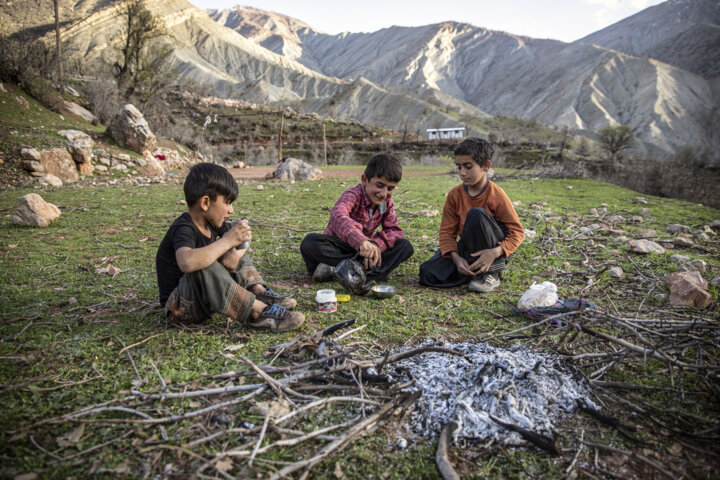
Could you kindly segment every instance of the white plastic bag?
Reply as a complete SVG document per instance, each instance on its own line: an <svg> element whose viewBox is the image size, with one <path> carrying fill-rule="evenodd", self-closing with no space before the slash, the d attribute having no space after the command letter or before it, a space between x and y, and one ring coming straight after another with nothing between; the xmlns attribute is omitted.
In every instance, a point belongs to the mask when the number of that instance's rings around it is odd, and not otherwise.
<svg viewBox="0 0 720 480"><path fill-rule="evenodd" d="M553 282L546 281L539 284L533 283L523 294L519 300L517 306L518 309L523 310L539 307L552 306L558 301L557 287Z"/></svg>

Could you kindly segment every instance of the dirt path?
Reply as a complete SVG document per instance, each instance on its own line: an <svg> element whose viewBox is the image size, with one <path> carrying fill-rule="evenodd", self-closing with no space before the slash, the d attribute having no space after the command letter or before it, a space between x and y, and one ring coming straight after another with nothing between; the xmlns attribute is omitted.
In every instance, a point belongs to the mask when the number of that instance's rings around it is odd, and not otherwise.
<svg viewBox="0 0 720 480"><path fill-rule="evenodd" d="M235 168L228 168L229 172L237 179L252 180L264 180L266 174L271 173L275 167L250 167L241 169ZM357 178L359 179L364 170L364 167L360 167L349 169L323 169L324 178ZM425 168L419 169L411 167L403 167L403 176L430 175L444 173L448 171L447 167L438 166L437 169L431 169Z"/></svg>

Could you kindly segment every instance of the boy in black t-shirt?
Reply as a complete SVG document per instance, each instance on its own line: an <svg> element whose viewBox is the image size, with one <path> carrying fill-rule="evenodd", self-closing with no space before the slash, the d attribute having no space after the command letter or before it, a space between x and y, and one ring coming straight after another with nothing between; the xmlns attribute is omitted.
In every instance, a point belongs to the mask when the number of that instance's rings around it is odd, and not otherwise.
<svg viewBox="0 0 720 480"><path fill-rule="evenodd" d="M239 247L252 239L251 227L245 221L231 227L227 220L233 213L232 205L238 194L237 183L225 168L211 163L202 163L192 167L184 183L184 190L188 211L182 214L170 227L158 249L156 263L160 300L169 321L182 323L202 321L217 313L228 316L253 328L282 332L295 329L304 322L304 315L290 310L298 304L293 298L280 296L267 287L246 253L248 249Z"/></svg>

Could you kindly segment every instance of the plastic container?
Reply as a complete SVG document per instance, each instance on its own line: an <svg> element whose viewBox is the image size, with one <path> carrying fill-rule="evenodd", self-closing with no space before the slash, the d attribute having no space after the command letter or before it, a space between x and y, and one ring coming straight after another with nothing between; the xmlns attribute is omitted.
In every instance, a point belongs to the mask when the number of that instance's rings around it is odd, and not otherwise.
<svg viewBox="0 0 720 480"><path fill-rule="evenodd" d="M316 296L316 308L318 312L325 313L332 313L337 311L337 299L334 290L328 289L324 289L322 290L318 290Z"/></svg>

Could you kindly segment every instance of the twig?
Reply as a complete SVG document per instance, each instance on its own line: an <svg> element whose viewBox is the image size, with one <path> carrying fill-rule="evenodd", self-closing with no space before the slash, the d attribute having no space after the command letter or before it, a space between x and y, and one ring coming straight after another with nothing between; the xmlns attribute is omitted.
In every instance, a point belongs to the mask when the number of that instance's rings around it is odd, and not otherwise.
<svg viewBox="0 0 720 480"><path fill-rule="evenodd" d="M130 349L140 345L152 339L164 334L164 333L165 332L154 335L153 335L141 341L128 346L121 349L118 353L118 355L120 355L126 351Z"/></svg>
<svg viewBox="0 0 720 480"><path fill-rule="evenodd" d="M455 471L448 457L448 444L450 439L451 431L459 428L456 422L452 421L444 426L440 434L436 455L436 463L441 474L444 480L459 480L459 477Z"/></svg>

